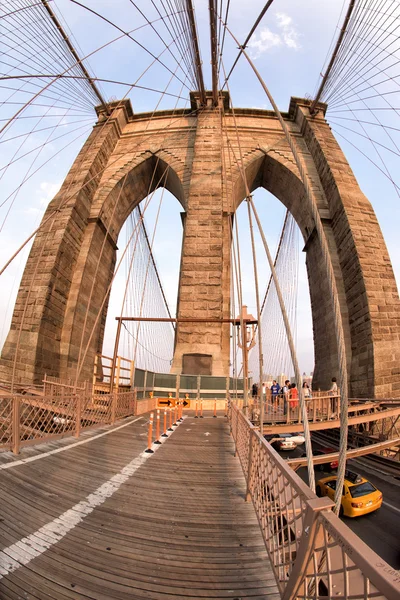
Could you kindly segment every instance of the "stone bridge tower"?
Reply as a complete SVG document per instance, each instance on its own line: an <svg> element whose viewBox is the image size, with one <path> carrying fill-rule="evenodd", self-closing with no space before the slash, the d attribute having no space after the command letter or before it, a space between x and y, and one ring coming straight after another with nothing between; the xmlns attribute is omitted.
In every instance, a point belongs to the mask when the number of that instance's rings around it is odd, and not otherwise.
<svg viewBox="0 0 400 600"><path fill-rule="evenodd" d="M185 214L177 315L213 319L230 317L230 252L232 215L246 194L238 166L223 167L228 145L239 156L241 151L249 190L264 187L278 198L292 213L303 234L311 296L316 361L314 383L324 389L337 371L337 354L330 298L320 257L320 243L312 220L305 207L303 185L278 121L272 111L230 108L227 93L218 107L197 108L197 96L191 93L191 109L134 115L129 101L113 102L111 119L98 109L98 120L55 198L51 201L33 245L21 283L10 330L1 357L0 378L11 378L17 346L16 375L20 381L41 382L44 373L63 378L75 377L78 359L88 347L80 379L90 379L95 353L101 351L108 302L106 292L114 271L118 233L131 211L151 190L164 185L180 202ZM327 236L339 291L352 396L386 397L400 393L400 316L398 292L386 247L372 207L359 188L353 174L324 117L324 104L316 116L310 117L308 100L292 98L288 112L283 115L298 145L318 199L318 207ZM199 368L194 355L203 355L212 375L229 374L229 324L181 324L177 330L172 372Z"/></svg>

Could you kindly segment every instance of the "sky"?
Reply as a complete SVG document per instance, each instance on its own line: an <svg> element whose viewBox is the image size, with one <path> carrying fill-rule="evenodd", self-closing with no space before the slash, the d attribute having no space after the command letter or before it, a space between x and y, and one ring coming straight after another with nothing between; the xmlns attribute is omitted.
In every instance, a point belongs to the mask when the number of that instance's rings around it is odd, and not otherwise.
<svg viewBox="0 0 400 600"><path fill-rule="evenodd" d="M26 122L20 121L0 138L1 195L0 220L0 263L4 264L26 237L36 228L47 205L58 189L95 121L94 113L87 98L82 104L82 112L60 112L60 117L53 117L58 123L57 133L37 132L29 137L17 156L31 152L5 169L17 150L19 142L10 138L26 130ZM114 26L69 0L55 0L54 4L62 17L81 56L91 55L87 62L92 72L99 78L131 83L137 81L142 85L162 90L171 78L171 71L177 70L180 80L172 78L168 91L182 97L177 106L186 107L190 85L171 56L166 51L162 58L169 70L156 63L141 77L142 72L152 60L145 48L150 49L154 55L165 49L159 37L148 27L138 28L146 23L129 0L85 0L84 4L113 22ZM338 20L346 3L342 0L304 0L300 3L289 0L275 0L249 45L249 51L281 110L287 110L291 96L313 97L333 38L337 33ZM400 219L399 198L392 183L360 153L367 142L343 130L343 123L332 115L333 130L346 155L362 189L374 207L388 247L396 277L400 281L400 243L398 234ZM179 202L166 192L162 205L159 230L163 233L155 239L154 253L170 306L174 310L176 301L182 231ZM297 345L300 369L308 373L313 370L312 324L304 253L300 252ZM242 57L229 82L232 103L236 107L270 108L266 96ZM0 348L7 334L13 307L28 249L17 258L0 278ZM284 214L283 205L264 190L255 192L255 200L271 249L276 247ZM231 0L228 24L236 37L243 41L264 4L263 0ZM196 13L206 87L211 87L208 2L197 0L194 4ZM160 93L135 89L128 93L135 113L164 108L173 109L177 99L166 95L159 103ZM124 284L122 277L117 277L112 290L104 349L106 355L112 351L114 318L121 310L120 299ZM128 86L104 82L99 85L106 100L119 99L129 90ZM255 310L254 282L249 267L244 273L244 298L251 312ZM250 265L249 238L246 231L242 205L237 215L243 224L241 236L244 262ZM224 65L227 72L237 53L236 45L227 34L224 51ZM261 290L265 288L269 273L262 256L261 242L257 239L257 254L260 258ZM149 1L136 2L150 19L158 17ZM147 215L148 230L153 228L156 201L150 205ZM2 104L2 118L7 118L17 110L15 106ZM156 27L163 39L170 41L167 33L159 22ZM120 32L135 29L135 42ZM118 36L119 40L96 52L98 48ZM118 245L123 248L125 233L123 229ZM38 128L46 128L48 112ZM1 99L6 98L8 91L0 88ZM398 171L398 157L390 157ZM47 141L39 153L34 148ZM14 194L20 182L25 179L24 185Z"/></svg>

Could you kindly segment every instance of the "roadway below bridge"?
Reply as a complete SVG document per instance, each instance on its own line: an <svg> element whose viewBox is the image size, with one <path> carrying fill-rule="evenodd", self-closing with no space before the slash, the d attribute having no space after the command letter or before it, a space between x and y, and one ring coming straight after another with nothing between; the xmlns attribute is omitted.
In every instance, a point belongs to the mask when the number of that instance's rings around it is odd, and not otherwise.
<svg viewBox="0 0 400 600"><path fill-rule="evenodd" d="M383 494L383 503L380 509L370 514L355 518L342 517L343 522L383 559L395 569L400 569L400 481L391 475L386 475L372 466L365 466L366 459L361 463L355 459L348 461L348 468L358 473L372 482ZM283 458L294 458L302 455L305 448L301 446L290 452L279 452ZM319 479L336 474L324 470L316 470L316 483ZM296 473L308 484L308 476L306 468L302 467Z"/></svg>

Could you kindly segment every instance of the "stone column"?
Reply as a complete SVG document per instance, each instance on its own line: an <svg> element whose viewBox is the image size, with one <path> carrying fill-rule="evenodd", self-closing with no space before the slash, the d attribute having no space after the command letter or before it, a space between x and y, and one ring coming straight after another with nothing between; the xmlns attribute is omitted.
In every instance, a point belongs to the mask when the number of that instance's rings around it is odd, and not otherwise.
<svg viewBox="0 0 400 600"><path fill-rule="evenodd" d="M121 130L131 114L129 100L114 104L113 116L104 124L104 115L99 109L99 121L88 138L68 174L59 192L48 206L40 230L36 236L23 275L13 315L11 327L2 352L0 363L0 374L3 379L10 380L17 346L17 362L16 379L25 383L41 383L44 374L60 377L68 376L62 371L61 356L61 343L67 306L71 296L76 292L72 285L81 248L87 232L92 201L102 174L121 134ZM64 364L70 362L71 356L64 356Z"/></svg>
<svg viewBox="0 0 400 600"><path fill-rule="evenodd" d="M343 284L351 342L350 394L354 397L387 397L398 396L400 388L400 302L394 275L384 240L372 206L360 189L348 163L321 111L316 117L310 117L307 101L292 100L296 118L315 165L329 205L330 225L337 253Z"/></svg>
<svg viewBox="0 0 400 600"><path fill-rule="evenodd" d="M178 317L216 319L230 317L230 252L231 218L223 209L222 160L222 136L220 110L210 108L199 113L194 148L184 233L178 299ZM229 342L230 324L190 323L177 325L176 344L171 373L211 374L217 376L227 376L229 372Z"/></svg>

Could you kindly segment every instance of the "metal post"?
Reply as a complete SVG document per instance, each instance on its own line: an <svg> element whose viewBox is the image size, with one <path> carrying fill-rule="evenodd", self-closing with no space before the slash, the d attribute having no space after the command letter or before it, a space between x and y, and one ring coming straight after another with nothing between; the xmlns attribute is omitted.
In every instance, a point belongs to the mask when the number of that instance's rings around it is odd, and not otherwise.
<svg viewBox="0 0 400 600"><path fill-rule="evenodd" d="M168 437L168 434L166 433L167 429L167 410L168 409L164 408L164 417L163 428L163 432L162 437Z"/></svg>
<svg viewBox="0 0 400 600"><path fill-rule="evenodd" d="M144 451L147 453L154 453L154 452L151 447L152 445L152 439L153 421L154 415L152 412L150 415L149 423L148 436L148 440L147 449Z"/></svg>
<svg viewBox="0 0 400 600"><path fill-rule="evenodd" d="M156 416L156 439L154 443L157 444L161 444L160 437L160 411L161 410L157 409Z"/></svg>

